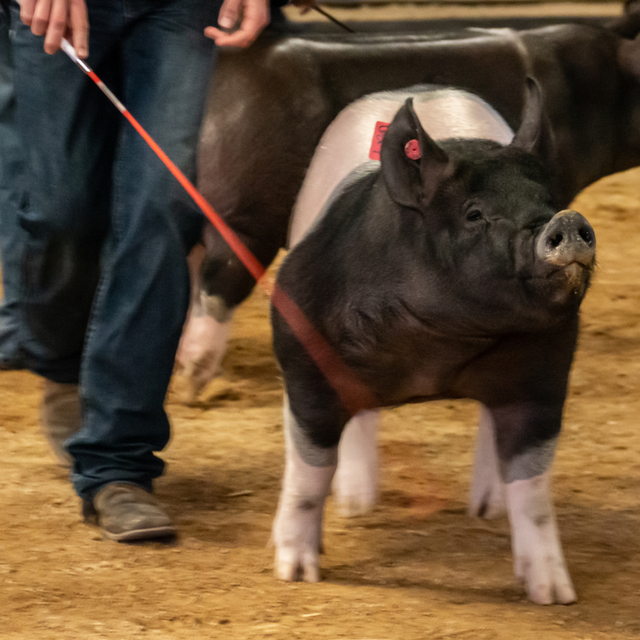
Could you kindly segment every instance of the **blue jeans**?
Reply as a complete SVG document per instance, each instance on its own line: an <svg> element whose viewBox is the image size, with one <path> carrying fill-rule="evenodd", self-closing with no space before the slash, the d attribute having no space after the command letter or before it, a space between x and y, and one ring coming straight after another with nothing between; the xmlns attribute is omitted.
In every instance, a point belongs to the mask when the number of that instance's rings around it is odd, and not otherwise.
<svg viewBox="0 0 640 640"><path fill-rule="evenodd" d="M18 211L26 206L25 179L25 167L22 154L22 149L15 126L15 99L13 81L13 66L9 38L9 19L7 14L0 8L0 258L2 262L3 299L0 305L0 368L7 367L13 368L21 365L19 329L20 264L25 233L18 224Z"/></svg>
<svg viewBox="0 0 640 640"><path fill-rule="evenodd" d="M155 454L169 442L169 423L163 406L190 294L186 255L201 234L203 216L154 153L95 86L61 51L51 57L43 52L43 42L18 21L18 4L12 1L12 20L17 21L13 44L18 123L24 141L29 172L30 207L20 221L28 233L22 269L22 307L31 334L48 352L47 359L30 352L29 367L56 382L79 382L84 426L66 445L74 460L72 478L79 496L90 499L104 484L129 481L151 490L152 480L163 472L163 463ZM213 42L203 36L204 27L215 23L219 5L209 0L88 0L90 35L89 64L190 180L195 178L197 142L215 51Z"/></svg>

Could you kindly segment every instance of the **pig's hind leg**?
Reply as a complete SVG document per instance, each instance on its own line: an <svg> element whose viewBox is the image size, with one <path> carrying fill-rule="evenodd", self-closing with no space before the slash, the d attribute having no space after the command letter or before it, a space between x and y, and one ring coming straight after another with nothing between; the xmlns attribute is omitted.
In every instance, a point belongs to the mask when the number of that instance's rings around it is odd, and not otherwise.
<svg viewBox="0 0 640 640"><path fill-rule="evenodd" d="M490 412L485 406L481 405L469 499L468 514L473 517L491 519L506 513L505 488L500 474L495 435L495 426Z"/></svg>
<svg viewBox="0 0 640 640"><path fill-rule="evenodd" d="M340 514L346 517L354 517L368 512L374 507L377 495L378 475L377 433L379 421L379 413L375 411L361 411L348 422L341 437L338 452L338 466L333 482L333 492Z"/></svg>
<svg viewBox="0 0 640 640"><path fill-rule="evenodd" d="M273 528L273 542L275 546L275 573L278 578L287 581L303 580L307 582L316 582L320 580L319 565L319 555L322 545L322 527L324 506L337 465L337 446L326 448L315 445L298 423L290 408L288 400L285 395L284 410L284 422L286 453L285 475L277 513Z"/></svg>

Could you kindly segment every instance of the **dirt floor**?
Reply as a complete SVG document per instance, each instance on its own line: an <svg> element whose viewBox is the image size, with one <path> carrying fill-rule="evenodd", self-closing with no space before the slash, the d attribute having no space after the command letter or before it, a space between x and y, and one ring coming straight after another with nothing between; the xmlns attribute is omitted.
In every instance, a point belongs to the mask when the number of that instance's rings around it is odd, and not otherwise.
<svg viewBox="0 0 640 640"><path fill-rule="evenodd" d="M225 364L226 375L208 387L197 405L181 405L178 383L167 400L175 435L164 455L168 473L157 482L157 493L181 529L177 542L124 545L102 540L97 530L81 523L78 501L62 468L56 466L38 429L39 379L27 373L0 373L0 639L152 638L349 638L354 640L443 638L505 640L636 638L640 635L640 247L640 169L605 179L582 194L573 205L592 222L597 234L599 264L594 284L584 304L581 336L554 473L554 495L567 562L580 599L576 605L540 607L529 604L513 578L508 521L481 522L465 516L477 407L466 401L415 405L384 412L382 438L381 504L371 515L343 521L328 507L321 584L283 584L272 577L272 550L267 547L283 468L281 386L271 350L265 295L256 292L238 315Z"/></svg>

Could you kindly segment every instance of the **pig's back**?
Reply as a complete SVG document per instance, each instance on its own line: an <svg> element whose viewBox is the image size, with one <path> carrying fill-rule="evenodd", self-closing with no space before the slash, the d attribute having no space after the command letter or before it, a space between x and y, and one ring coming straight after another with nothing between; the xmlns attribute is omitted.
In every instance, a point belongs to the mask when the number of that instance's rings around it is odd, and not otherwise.
<svg viewBox="0 0 640 640"><path fill-rule="evenodd" d="M414 99L414 108L424 128L433 139L462 138L490 139L504 145L509 144L514 133L499 113L490 105L476 95L457 89L428 86L417 86L405 90L372 94L353 103L341 111L325 132L315 152L295 204L289 232L288 247L292 248L304 237L323 209L332 193L340 186L339 192L353 180L358 178L358 174L349 176L357 167L361 167L360 172L366 173L378 164L380 135L384 130L384 125L390 123L400 108L409 97ZM370 164L361 168L364 163Z"/></svg>

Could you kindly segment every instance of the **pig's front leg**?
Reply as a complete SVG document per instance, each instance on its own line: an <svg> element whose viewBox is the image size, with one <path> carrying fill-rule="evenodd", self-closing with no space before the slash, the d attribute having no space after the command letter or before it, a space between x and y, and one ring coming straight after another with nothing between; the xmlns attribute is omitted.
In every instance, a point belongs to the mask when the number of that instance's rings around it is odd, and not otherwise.
<svg viewBox="0 0 640 640"><path fill-rule="evenodd" d="M567 569L558 533L550 491L550 468L554 456L558 429L548 428L550 411L545 416L546 438L537 432L529 416L519 416L518 410L505 412L507 416L502 416L502 429L497 440L501 475L506 485L506 501L511 530L515 575L524 583L529 599L537 604L570 603L576 601L576 594ZM499 431L501 427L494 412L494 418ZM556 418L559 426L561 407Z"/></svg>
<svg viewBox="0 0 640 640"><path fill-rule="evenodd" d="M325 500L330 491L331 482L336 469L337 457L337 447L326 449L314 445L299 426L289 407L285 396L284 411L284 421L286 452L285 475L277 513L273 529L273 540L275 547L275 573L278 578L287 581L303 580L307 582L316 582L320 580L319 565L319 555L322 545L322 525Z"/></svg>
<svg viewBox="0 0 640 640"><path fill-rule="evenodd" d="M338 452L338 465L333 484L333 491L339 511L344 517L352 517L366 513L374 507L377 495L378 477L378 470L377 433L379 421L379 413L375 411L362 411L353 417L347 424L341 436Z"/></svg>
<svg viewBox="0 0 640 640"><path fill-rule="evenodd" d="M542 474L531 478L513 481L506 486L507 503L511 526L515 574L526 586L529 599L538 604L568 604L576 601L576 594L567 569L559 538L554 511L550 495L550 470Z"/></svg>
<svg viewBox="0 0 640 640"><path fill-rule="evenodd" d="M492 519L505 513L506 509L504 484L500 475L498 456L495 437L495 426L490 412L485 406L481 405L470 491L468 512L470 516Z"/></svg>

